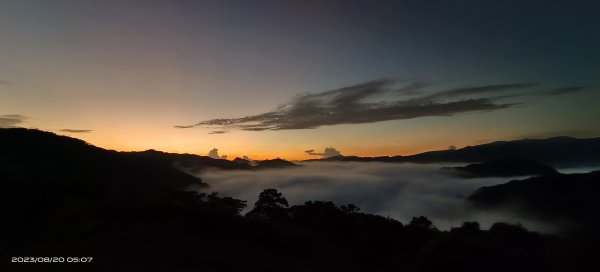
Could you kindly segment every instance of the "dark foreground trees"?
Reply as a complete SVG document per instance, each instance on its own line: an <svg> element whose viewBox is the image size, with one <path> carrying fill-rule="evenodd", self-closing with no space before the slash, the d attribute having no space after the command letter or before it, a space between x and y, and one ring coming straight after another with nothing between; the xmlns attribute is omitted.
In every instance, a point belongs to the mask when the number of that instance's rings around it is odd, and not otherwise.
<svg viewBox="0 0 600 272"><path fill-rule="evenodd" d="M9 261L11 256L94 256L94 262L85 264L61 263L42 264L10 263L10 271L29 271L40 268L46 271L345 271L584 271L595 268L593 253L587 247L558 237L532 233L521 227L507 224L496 224L489 230L481 230L476 222L468 222L447 232L437 230L430 220L422 216L413 218L407 226L394 219L360 212L359 208L351 204L339 207L330 201L309 201L303 204L291 206L279 191L268 189L261 193L252 210L245 216L240 214L247 204L243 201L218 195L192 192L167 192L160 201L148 202L142 205L132 205L132 199L122 203L119 199L109 205L94 205L96 200L76 198L78 205L72 207L67 197L58 205L50 203L42 207L44 216L27 217L24 210L17 219L15 213L5 214L6 224L12 232L3 232L2 258ZM19 209L20 205L12 205L13 210Z"/></svg>
<svg viewBox="0 0 600 272"><path fill-rule="evenodd" d="M260 193L257 201L254 206L254 209L245 215L252 218L258 218L269 219L277 221L279 220L283 220L287 217L287 213L286 209L289 205L286 199L275 189L266 189Z"/></svg>

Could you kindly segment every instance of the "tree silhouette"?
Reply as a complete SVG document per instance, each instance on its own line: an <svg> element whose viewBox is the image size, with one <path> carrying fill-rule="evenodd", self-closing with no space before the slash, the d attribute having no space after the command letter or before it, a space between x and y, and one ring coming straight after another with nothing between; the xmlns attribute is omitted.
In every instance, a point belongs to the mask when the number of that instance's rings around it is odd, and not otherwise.
<svg viewBox="0 0 600 272"><path fill-rule="evenodd" d="M274 189L266 189L259 194L259 198L255 204L253 210L252 210L246 214L247 217L268 219L275 220L281 220L287 218L287 207L289 206L288 201L281 195L283 194Z"/></svg>
<svg viewBox="0 0 600 272"><path fill-rule="evenodd" d="M230 197L220 197L218 192L214 192L209 194L205 193L200 193L192 191L186 191L184 192L178 192L173 195L173 199L174 203L180 206L192 207L193 208L231 214L235 215L239 215L242 210L247 206L245 200L240 200Z"/></svg>
<svg viewBox="0 0 600 272"><path fill-rule="evenodd" d="M422 229L438 230L437 229L433 224L427 217L423 216L418 216L420 217L413 217L411 221L408 225L408 227Z"/></svg>
<svg viewBox="0 0 600 272"><path fill-rule="evenodd" d="M291 218L297 222L301 222L307 224L328 224L333 222L339 219L342 214L340 209L331 201L308 201L301 205L295 205L289 209Z"/></svg>
<svg viewBox="0 0 600 272"><path fill-rule="evenodd" d="M450 229L452 233L467 234L476 234L481 232L480 224L478 222L474 221L472 222L463 222L462 226L460 227Z"/></svg>
<svg viewBox="0 0 600 272"><path fill-rule="evenodd" d="M343 213L350 214L355 214L360 212L360 208L357 206L353 204L348 204L346 205L342 205L340 208Z"/></svg>
<svg viewBox="0 0 600 272"><path fill-rule="evenodd" d="M231 197L219 197L217 191L207 195L206 203L207 201L215 210L219 210L227 212L238 215L246 206L246 201L235 199Z"/></svg>

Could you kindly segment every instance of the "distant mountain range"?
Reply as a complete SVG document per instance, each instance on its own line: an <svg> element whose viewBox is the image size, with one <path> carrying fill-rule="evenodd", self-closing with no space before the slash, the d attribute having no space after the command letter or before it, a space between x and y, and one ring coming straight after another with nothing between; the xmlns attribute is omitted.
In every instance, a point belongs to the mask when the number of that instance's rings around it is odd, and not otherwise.
<svg viewBox="0 0 600 272"><path fill-rule="evenodd" d="M201 156L193 154L185 154L171 153L153 150L149 150L138 152L119 152L111 150L106 150L89 144L79 139L57 135L53 133L34 129L12 128L0 128L0 146L3 152L19 157L26 157L34 160L47 157L53 157L50 161L56 160L60 161L64 159L77 161L89 157L100 157L112 156L142 160L146 160L182 168L196 170L202 170L208 168L214 168L226 170L242 170L263 169L273 167L278 168L284 166L297 166L291 162L279 159L259 161L253 164L242 159L232 161L221 159L216 159L206 156ZM247 163L241 163L242 160Z"/></svg>
<svg viewBox="0 0 600 272"><path fill-rule="evenodd" d="M527 176L550 175L557 174L558 172L550 166L527 160L513 159L500 159L487 162L471 164L463 167L444 167L443 169L462 177L468 178L491 177L504 177Z"/></svg>
<svg viewBox="0 0 600 272"><path fill-rule="evenodd" d="M600 163L600 138L588 138L584 139L568 137L554 137L545 139L529 139L510 141L499 141L486 144L465 147L460 149L432 151L408 156L391 156L369 157L345 156L338 156L322 159L315 159L307 161L348 161L367 162L371 161L384 162L401 162L424 163L453 162L485 162L502 159L515 159L532 161L550 165L556 167L563 167L589 165L594 165Z"/></svg>

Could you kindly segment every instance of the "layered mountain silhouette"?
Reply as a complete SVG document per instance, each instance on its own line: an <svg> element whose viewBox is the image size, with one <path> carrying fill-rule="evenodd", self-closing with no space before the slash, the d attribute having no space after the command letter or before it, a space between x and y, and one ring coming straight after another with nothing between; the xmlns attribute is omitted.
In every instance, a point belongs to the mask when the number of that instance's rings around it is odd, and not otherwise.
<svg viewBox="0 0 600 272"><path fill-rule="evenodd" d="M489 177L504 177L527 176L550 175L559 173L553 167L528 160L510 159L500 159L482 163L472 164L462 167L445 167L444 170L452 171L456 175L468 178Z"/></svg>
<svg viewBox="0 0 600 272"><path fill-rule="evenodd" d="M182 190L189 185L208 186L196 177L186 174L186 170L214 168L225 170L251 170L247 164L184 154L174 154L150 150L143 152L119 152L98 148L79 140L37 130L21 129L0 129L0 212L3 224L0 257L7 260L17 256L76 256L94 257L93 263L8 263L10 271L27 271L34 265L48 271L352 271L591 271L598 267L596 250L598 240L590 239L572 240L568 238L531 232L520 226L497 222L488 230L482 230L477 222L467 222L448 231L439 231L427 217L417 215L409 222L403 223L388 217L363 213L353 204L338 206L331 202L318 200L290 206L282 193L274 189L266 189L260 194L251 211L245 215L239 214L247 205L246 201L220 196L216 193L202 193ZM472 202L492 207L519 200L541 214L552 214L551 209L563 209L558 215L576 212L577 208L585 207L579 214L583 219L598 215L594 200L597 193L598 172L586 175L556 175L482 189L472 196ZM294 167L284 160L262 161L263 167ZM527 205L536 190L545 198ZM545 205L557 197L559 202L544 209ZM544 183L557 184L545 189Z"/></svg>
<svg viewBox="0 0 600 272"><path fill-rule="evenodd" d="M239 164L246 165L250 166L251 164L252 163L248 160L237 157L232 160L232 161Z"/></svg>
<svg viewBox="0 0 600 272"><path fill-rule="evenodd" d="M124 196L140 191L148 190L142 193L157 193L194 184L202 186L207 186L200 180L177 169L165 157L156 155L151 152L118 152L95 147L81 140L37 130L14 128L12 129L0 129L0 149L2 153L0 160L0 170L5 184L17 184L21 186L29 182L35 183L40 186L58 187L61 183L84 182L91 187L85 189L101 191L114 191L123 192Z"/></svg>
<svg viewBox="0 0 600 272"><path fill-rule="evenodd" d="M9 210L9 213L28 222L32 218L46 218L51 215L48 210L60 211L63 216L85 210L103 211L115 208L125 210L155 207L171 201L184 188L191 186L198 188L205 188L209 185L185 171L197 171L209 168L215 168L225 170L248 170L269 168L268 164L259 168L197 155L168 153L151 150L140 152L119 152L96 147L81 140L38 130L18 128L0 129L0 186L1 192L0 197L7 206L16 206L20 209Z"/></svg>
<svg viewBox="0 0 600 272"><path fill-rule="evenodd" d="M14 155L17 158L26 158L36 160L47 158L50 162L54 161L58 164L65 162L71 163L90 158L105 158L109 157L128 158L131 160L141 160L142 163L147 162L164 165L164 166L195 170L203 170L207 168L214 168L226 170L245 170L269 168L271 164L278 168L284 165L291 166L296 166L291 162L279 159L278 158L274 164L271 160L262 162L259 160L258 164L263 163L261 167L255 168L248 163L239 163L239 161L233 161L218 159L214 159L207 156L202 156L191 154L183 154L163 152L154 150L150 150L139 152L119 152L108 150L93 146L81 140L65 136L60 136L53 133L34 129L12 128L0 128L0 144L6 154Z"/></svg>
<svg viewBox="0 0 600 272"><path fill-rule="evenodd" d="M312 161L353 161L364 162L368 161L393 162L431 163L446 162L475 162L479 163L502 159L515 159L532 161L549 165L556 167L565 167L587 165L592 165L600 163L600 138L591 138L583 139L568 137L554 137L545 139L529 139L510 141L499 141L486 144L465 147L460 149L433 151L407 156L392 156L370 157L344 156L337 156L324 159L309 160Z"/></svg>
<svg viewBox="0 0 600 272"><path fill-rule="evenodd" d="M236 162L223 159L216 159L206 156L201 156L193 154L185 154L171 153L153 150L148 150L140 152L120 152L122 153L126 153L131 156L141 158L150 158L161 161L167 164L171 164L176 167L181 169L193 171L199 171L211 168L226 170L249 170L253 168L251 165L245 165L237 163Z"/></svg>

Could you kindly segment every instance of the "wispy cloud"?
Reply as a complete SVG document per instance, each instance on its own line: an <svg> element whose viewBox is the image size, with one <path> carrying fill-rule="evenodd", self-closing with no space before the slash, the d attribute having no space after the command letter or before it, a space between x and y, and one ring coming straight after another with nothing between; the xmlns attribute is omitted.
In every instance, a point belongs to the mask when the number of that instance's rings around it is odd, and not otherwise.
<svg viewBox="0 0 600 272"><path fill-rule="evenodd" d="M513 84L489 85L482 86L459 88L453 89L436 93L427 97L427 99L446 98L462 97L472 95L480 95L490 93L510 92L514 92L515 90L531 88L537 86L537 84L531 83L517 83Z"/></svg>
<svg viewBox="0 0 600 272"><path fill-rule="evenodd" d="M323 153L316 153L314 149L309 149L311 150L306 150L305 153L308 153L306 154L316 156L323 155Z"/></svg>
<svg viewBox="0 0 600 272"><path fill-rule="evenodd" d="M24 122L28 118L22 115L16 114L10 114L6 115L0 115L0 127L14 127Z"/></svg>
<svg viewBox="0 0 600 272"><path fill-rule="evenodd" d="M61 129L58 131L62 132L71 133L89 133L93 131L94 130L84 129Z"/></svg>
<svg viewBox="0 0 600 272"><path fill-rule="evenodd" d="M322 156L323 158L327 158L336 156L340 156L342 155L340 151L335 148L331 147L326 147L322 153L316 153L314 149L306 150L305 153L309 154L307 155L318 156Z"/></svg>
<svg viewBox="0 0 600 272"><path fill-rule="evenodd" d="M511 103L499 102L499 97L517 97L531 92L539 84L529 83L517 83L490 85L469 86L432 92L428 83L419 81L403 82L391 79L381 79L343 88L317 93L312 93L300 95L272 111L238 118L220 118L201 121L193 125L180 125L174 127L181 128L203 127L217 128L221 131L232 129L251 131L310 129L331 125L372 123L384 121L408 119L431 116L450 116L461 113L494 111L511 107L520 103ZM570 87L556 90L555 92L566 93L576 91L578 87Z"/></svg>
<svg viewBox="0 0 600 272"><path fill-rule="evenodd" d="M192 128L196 126L192 125L186 125L188 126L184 125L177 125L175 126L174 127L174 128L183 129L188 128Z"/></svg>
<svg viewBox="0 0 600 272"><path fill-rule="evenodd" d="M10 82L6 80L1 80L0 78L0 85L9 85L10 83Z"/></svg>
<svg viewBox="0 0 600 272"><path fill-rule="evenodd" d="M546 91L545 94L548 95L561 95L579 92L589 89L592 86L568 86L566 87L562 87L549 90L551 91Z"/></svg>
<svg viewBox="0 0 600 272"><path fill-rule="evenodd" d="M587 91L592 89L592 86L564 86L566 87L550 88L543 88L543 87L514 92L510 92L506 94L500 94L487 98L493 100L500 100L521 97L548 97L568 95L573 93L577 93ZM536 84L531 87L537 86Z"/></svg>

